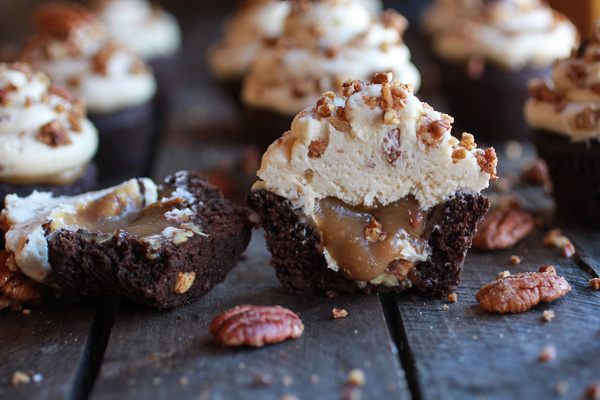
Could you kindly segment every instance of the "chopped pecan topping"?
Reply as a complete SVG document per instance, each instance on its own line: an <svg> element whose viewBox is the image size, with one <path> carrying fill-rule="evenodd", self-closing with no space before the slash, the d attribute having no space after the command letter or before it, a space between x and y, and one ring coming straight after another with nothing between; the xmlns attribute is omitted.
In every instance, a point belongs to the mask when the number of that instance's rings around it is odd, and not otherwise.
<svg viewBox="0 0 600 400"><path fill-rule="evenodd" d="M118 52L122 50L121 46L110 44L103 48L95 54L92 60L93 71L99 74L103 75L107 75L108 71L108 65L112 57Z"/></svg>
<svg viewBox="0 0 600 400"><path fill-rule="evenodd" d="M600 290L600 278L594 278L589 281L590 286L595 290Z"/></svg>
<svg viewBox="0 0 600 400"><path fill-rule="evenodd" d="M421 123L417 131L417 135L422 142L429 145L438 147L442 141L445 133L451 129L451 124L450 119L442 117L442 119L430 122L426 116L421 117Z"/></svg>
<svg viewBox="0 0 600 400"><path fill-rule="evenodd" d="M392 165L396 165L397 161L401 155L400 146L400 133L399 129L393 129L385 133L383 144L383 150L386 155L388 160Z"/></svg>
<svg viewBox="0 0 600 400"><path fill-rule="evenodd" d="M552 81L548 79L542 78L534 78L528 85L528 90L531 97L536 100L544 102L557 102L563 99L563 96L559 94L554 90L554 86Z"/></svg>
<svg viewBox="0 0 600 400"><path fill-rule="evenodd" d="M297 98L301 98L305 96L312 91L313 85L313 83L307 80L294 79L291 86L292 91L292 95Z"/></svg>
<svg viewBox="0 0 600 400"><path fill-rule="evenodd" d="M68 4L52 3L37 8L33 15L33 21L41 32L48 35L61 37L70 35L69 34L84 25L94 22L95 20L91 13L82 6L74 4Z"/></svg>
<svg viewBox="0 0 600 400"><path fill-rule="evenodd" d="M585 109L575 116L574 123L575 127L578 129L588 130L592 130L596 128L600 119L600 110L596 110L589 106L585 108Z"/></svg>
<svg viewBox="0 0 600 400"><path fill-rule="evenodd" d="M334 101L335 95L332 91L328 91L321 96L317 101L316 110L317 114L321 117L326 118L331 116L335 109Z"/></svg>
<svg viewBox="0 0 600 400"><path fill-rule="evenodd" d="M348 80L342 84L343 90L343 95L344 97L348 97L355 93L357 93L361 91L364 86L363 82L359 80L352 80L350 79Z"/></svg>
<svg viewBox="0 0 600 400"><path fill-rule="evenodd" d="M512 246L528 235L533 229L536 224L532 215L520 209L510 208L504 209L500 208L490 212L478 226L477 233L473 240L473 247L485 250L493 250L504 249Z"/></svg>
<svg viewBox="0 0 600 400"><path fill-rule="evenodd" d="M13 310L21 310L24 305L31 305L41 303L50 290L48 286L39 283L34 281L19 271L13 271L9 268L8 263L10 257L10 253L6 251L0 251L0 310L4 308L10 308Z"/></svg>
<svg viewBox="0 0 600 400"><path fill-rule="evenodd" d="M332 58L336 57L339 53L340 52L340 48L338 47L327 47L325 50L325 56L328 58Z"/></svg>
<svg viewBox="0 0 600 400"><path fill-rule="evenodd" d="M345 109L342 107L337 107L335 114L331 116L330 122L333 127L337 130L341 132L350 132L351 126L349 122L345 118Z"/></svg>
<svg viewBox="0 0 600 400"><path fill-rule="evenodd" d="M477 146L475 142L474 137L471 133L463 132L459 146L464 147L467 151L471 151L477 148Z"/></svg>
<svg viewBox="0 0 600 400"><path fill-rule="evenodd" d="M498 178L496 174L497 159L496 154L494 148L489 148L484 151L478 153L477 158L478 164L482 172L486 172L486 173L490 174L490 180L495 182Z"/></svg>
<svg viewBox="0 0 600 400"><path fill-rule="evenodd" d="M550 302L566 294L571 289L568 283L565 279L554 274L543 272L530 272L510 276L496 280L482 287L476 296L476 299L484 310L492 312L505 313L514 313L526 311L540 302Z"/></svg>
<svg viewBox="0 0 600 400"><path fill-rule="evenodd" d="M71 142L65 129L57 120L55 120L46 124L41 127L37 136L36 137L37 140L51 147L58 147L62 145L66 145L71 143Z"/></svg>
<svg viewBox="0 0 600 400"><path fill-rule="evenodd" d="M24 74L29 78L33 77L34 71L30 64L21 62L16 62L7 65L7 68L11 70L22 72Z"/></svg>
<svg viewBox="0 0 600 400"><path fill-rule="evenodd" d="M334 319L338 319L347 317L348 313L345 309L333 308L332 312L333 316Z"/></svg>
<svg viewBox="0 0 600 400"><path fill-rule="evenodd" d="M372 76L370 83L373 84L389 84L391 83L393 78L393 74L390 72L386 72L388 73L377 73Z"/></svg>
<svg viewBox="0 0 600 400"><path fill-rule="evenodd" d="M226 311L215 318L210 325L209 330L211 334L215 335L220 343L226 346L239 346L244 345L260 347L266 344L281 342L285 340L299 337L304 330L304 326L298 316L288 309L278 306L265 306L243 305Z"/></svg>
<svg viewBox="0 0 600 400"><path fill-rule="evenodd" d="M406 18L397 12L392 9L387 9L381 16L381 21L385 27L397 30L400 34L401 37L408 26L408 22Z"/></svg>
<svg viewBox="0 0 600 400"><path fill-rule="evenodd" d="M391 108L386 108L384 111L383 123L387 125L396 125L400 123L400 118L397 111Z"/></svg>
<svg viewBox="0 0 600 400"><path fill-rule="evenodd" d="M328 146L328 144L327 143L322 141L314 140L309 144L308 149L309 149L308 153L308 157L311 158L319 158L326 150Z"/></svg>
<svg viewBox="0 0 600 400"><path fill-rule="evenodd" d="M576 86L580 87L584 87L587 74L583 60L579 60L571 59L566 69L566 75Z"/></svg>
<svg viewBox="0 0 600 400"><path fill-rule="evenodd" d="M67 100L67 101L71 102L75 101L73 96L65 87L58 85L51 85L48 90L49 93L60 97Z"/></svg>
<svg viewBox="0 0 600 400"><path fill-rule="evenodd" d="M389 234L383 230L382 225L377 219L372 219L367 225L365 229L365 237L368 242L373 243L385 240Z"/></svg>
<svg viewBox="0 0 600 400"><path fill-rule="evenodd" d="M453 150L452 154L452 158L455 160L458 160L465 159L467 155L467 151L463 148L461 148Z"/></svg>

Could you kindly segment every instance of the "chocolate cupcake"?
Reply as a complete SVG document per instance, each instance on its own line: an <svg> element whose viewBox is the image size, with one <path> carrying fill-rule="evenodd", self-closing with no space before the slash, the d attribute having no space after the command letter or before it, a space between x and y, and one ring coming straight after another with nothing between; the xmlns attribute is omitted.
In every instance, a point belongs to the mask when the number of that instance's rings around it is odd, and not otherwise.
<svg viewBox="0 0 600 400"><path fill-rule="evenodd" d="M167 178L160 187L147 178L130 180L112 188L71 197L54 197L49 193L37 192L23 199L13 194L7 197L6 207L0 215L0 223L6 230L6 249L10 254L7 262L30 279L80 295L105 296L118 295L139 303L159 308L170 308L191 302L210 291L214 285L223 281L246 247L250 239L252 224L245 209L234 207L206 179L195 173L183 171Z"/></svg>
<svg viewBox="0 0 600 400"><path fill-rule="evenodd" d="M531 80L529 85L530 97L525 106L525 118L532 130L532 139L537 148L539 155L547 162L553 185L553 194L560 214L577 222L596 227L600 226L600 40L600 22L597 22L595 35L567 59L559 61L554 65L551 78Z"/></svg>
<svg viewBox="0 0 600 400"><path fill-rule="evenodd" d="M65 86L76 96L82 99L88 106L89 117L98 130L100 137L99 151L96 159L104 182L146 174L149 149L154 131L154 122L156 83L151 71L138 56L124 47L112 44L102 25L84 8L76 5L50 4L38 8L34 14L37 31L24 45L19 58L31 63L33 67L47 73L54 83Z"/></svg>
<svg viewBox="0 0 600 400"><path fill-rule="evenodd" d="M288 129L293 117L304 108L313 104L322 93L329 90L340 94L343 82L350 78L369 80L375 73L392 71L400 82L418 86L420 82L419 72L410 61L410 52L402 40L402 34L407 25L405 18L392 10L388 10L379 18L372 17L366 9L352 0L325 0L318 2L296 0L291 2L292 12L285 21L283 33L277 40L263 47L258 51L243 83L242 96L249 127L249 139L264 143L269 143Z"/></svg>
<svg viewBox="0 0 600 400"><path fill-rule="evenodd" d="M441 88L459 127L477 133L479 138L492 139L526 139L527 127L522 116L522 107L527 97L526 82L533 77L548 75L554 60L566 57L577 43L578 37L575 27L561 14L553 10L545 3L539 0L500 0L494 1L436 0L427 11L423 19L423 29L430 34L433 49L442 77Z"/></svg>
<svg viewBox="0 0 600 400"><path fill-rule="evenodd" d="M97 184L97 168L90 163L97 149L98 143L98 135L94 126L85 117L86 108L81 102L75 101L65 89L51 85L49 78L41 72L35 72L28 64L0 64L0 204L3 205L5 196L11 193L16 193L22 196L30 194L35 190L51 191L57 195L71 195L93 189Z"/></svg>
<svg viewBox="0 0 600 400"><path fill-rule="evenodd" d="M391 75L379 74L369 86L357 81L349 81L344 86L343 97L336 97L330 92L323 95L314 107L308 108L297 115L290 130L270 146L264 155L258 175L261 180L254 185L247 202L258 212L272 258L271 263L283 285L292 293L320 293L330 296L343 292L403 292L408 290L430 296L444 296L454 290L460 280L464 259L478 224L489 208L488 199L479 193L495 176L497 160L493 149L482 150L476 147L473 136L465 133L461 142L450 135L452 117L437 112L414 96L410 87L399 83L390 83Z"/></svg>

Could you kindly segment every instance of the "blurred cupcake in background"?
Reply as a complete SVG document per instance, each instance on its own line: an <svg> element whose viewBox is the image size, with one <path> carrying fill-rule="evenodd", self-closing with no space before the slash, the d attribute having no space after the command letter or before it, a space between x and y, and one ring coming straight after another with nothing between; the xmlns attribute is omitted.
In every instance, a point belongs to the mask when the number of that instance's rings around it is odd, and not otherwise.
<svg viewBox="0 0 600 400"><path fill-rule="evenodd" d="M527 127L522 116L522 108L527 96L526 82L533 77L549 75L552 63L557 59L567 57L578 42L578 35L575 27L565 16L551 9L545 2L538 0L435 0L422 18L423 29L430 35L433 52L440 67L442 91L456 120L456 125L488 140L513 138L524 139L527 135Z"/></svg>
<svg viewBox="0 0 600 400"><path fill-rule="evenodd" d="M585 42L567 59L559 61L554 65L551 78L539 78L531 80L529 84L530 97L525 106L525 118L532 131L532 138L540 156L547 162L553 185L553 194L560 214L577 222L596 227L600 226L600 20L596 25L596 31L590 40Z"/></svg>
<svg viewBox="0 0 600 400"><path fill-rule="evenodd" d="M97 184L97 168L90 162L96 152L98 145L98 135L95 128L85 115L86 110L82 102L76 100L63 88L51 85L49 77L40 72L34 72L29 65L20 63L8 64L0 63L0 209L4 204L4 199L7 194L15 193L21 196L29 195L35 190L52 192L56 195L72 195L94 189Z"/></svg>
<svg viewBox="0 0 600 400"><path fill-rule="evenodd" d="M406 18L392 10L388 10L379 17L374 17L358 2L351 0L326 0L315 2L297 0L291 2L292 10L285 22L282 34L278 39L260 48L253 61L243 82L242 95L245 116L248 120L248 139L262 144L270 143L288 129L293 118L298 112L311 105L326 91L341 93L343 83L351 78L369 82L375 73L392 72L397 81L419 87L420 75L410 60L410 52L402 39L402 35L407 26Z"/></svg>
<svg viewBox="0 0 600 400"><path fill-rule="evenodd" d="M138 55L129 49L111 42L103 26L83 7L73 4L48 4L38 8L32 16L38 31L25 42L18 59L29 63L36 69L45 72L54 83L65 86L76 96L85 102L89 111L89 117L98 130L100 137L99 151L96 159L99 165L102 179L106 182L147 174L147 163L154 126L156 82L152 72Z"/></svg>

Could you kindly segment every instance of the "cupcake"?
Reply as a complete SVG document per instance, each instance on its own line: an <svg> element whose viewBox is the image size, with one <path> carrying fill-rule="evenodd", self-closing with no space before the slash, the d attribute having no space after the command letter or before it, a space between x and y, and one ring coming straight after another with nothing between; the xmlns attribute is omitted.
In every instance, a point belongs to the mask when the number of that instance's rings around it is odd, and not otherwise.
<svg viewBox="0 0 600 400"><path fill-rule="evenodd" d="M285 22L282 35L274 42L262 47L257 53L243 82L242 97L249 127L249 139L269 143L288 128L294 116L304 108L314 103L321 93L330 90L337 93L341 92L343 82L350 78L369 80L377 72L393 72L399 81L418 86L420 82L419 72L410 61L410 52L402 40L402 34L407 25L405 18L392 10L388 10L379 18L372 17L364 7L352 0L326 0L315 2L297 0L291 2L292 10Z"/></svg>
<svg viewBox="0 0 600 400"><path fill-rule="evenodd" d="M453 118L434 110L414 96L409 86L391 82L391 74L377 74L369 86L357 80L345 82L342 98L328 91L317 102L297 115L288 131L267 149L258 173L260 180L253 187L248 199L250 205L259 215L272 258L271 263L283 285L292 293L319 293L331 296L344 292L403 292L408 290L430 296L444 296L454 290L460 280L464 259L478 224L489 208L488 198L478 193L496 178L496 157L493 149L478 149L472 135L465 133L460 141L450 135Z"/></svg>
<svg viewBox="0 0 600 400"><path fill-rule="evenodd" d="M12 271L17 271L31 280L83 296L122 296L139 303L159 308L169 308L192 302L211 290L214 285L223 281L249 243L252 227L247 210L233 206L204 178L197 173L182 171L168 177L161 186L146 178L132 179L113 187L72 197L55 197L45 192L36 192L26 197L7 195L6 206L0 215L0 225L6 230L6 248L8 256L0 254L0 276L7 263Z"/></svg>
<svg viewBox="0 0 600 400"><path fill-rule="evenodd" d="M30 194L35 190L50 191L58 195L75 194L93 189L97 183L97 168L90 162L95 154L98 146L98 134L91 122L85 117L86 109L82 103L73 99L69 92L63 88L52 85L46 75L40 72L36 72L27 64L16 63L12 64L0 64L0 205L3 205L5 196L13 192L22 196Z"/></svg>
<svg viewBox="0 0 600 400"><path fill-rule="evenodd" d="M441 88L460 127L477 133L478 137L488 139L527 138L527 127L522 116L522 107L527 97L526 82L533 77L548 75L554 60L566 57L577 43L578 37L575 27L561 14L551 9L545 2L538 0L499 0L495 1L475 0L436 0L427 11L423 19L423 27L430 35L434 54L439 65L442 79Z"/></svg>
<svg viewBox="0 0 600 400"><path fill-rule="evenodd" d="M181 47L181 35L178 23L175 17L158 6L146 0L89 0L89 4L92 11L99 21L103 23L110 37L116 43L128 47L150 64L158 81L160 95L168 96L169 89L177 75L177 55Z"/></svg>
<svg viewBox="0 0 600 400"><path fill-rule="evenodd" d="M540 156L547 162L553 185L553 193L559 213L563 216L581 223L596 227L600 226L600 36L600 22L597 22L595 34L567 59L559 61L554 65L551 78L540 78L531 80L529 84L530 99L526 102L524 112L526 120L532 131L532 138Z"/></svg>
<svg viewBox="0 0 600 400"><path fill-rule="evenodd" d="M85 9L76 5L49 4L38 8L34 14L34 20L38 31L27 40L18 59L31 63L33 67L46 73L54 83L62 85L87 104L90 119L98 130L100 137L99 151L96 160L99 165L102 179L108 181L146 174L148 157L154 126L154 121L156 82L151 71L137 55L127 48L111 43L102 25Z"/></svg>

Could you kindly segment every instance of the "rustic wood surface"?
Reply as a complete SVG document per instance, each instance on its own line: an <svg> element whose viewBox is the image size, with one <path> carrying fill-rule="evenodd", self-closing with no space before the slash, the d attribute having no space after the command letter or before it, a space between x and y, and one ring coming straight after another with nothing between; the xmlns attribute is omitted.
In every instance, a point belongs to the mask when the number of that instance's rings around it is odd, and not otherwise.
<svg viewBox="0 0 600 400"><path fill-rule="evenodd" d="M588 280L600 274L600 230L582 228L553 217L553 203L542 187L521 183L520 176L523 164L534 155L531 145L493 143L502 156L501 180L489 194L495 203L508 194L516 195L526 209L543 218L546 223L513 248L496 252L469 251L457 302L449 305L445 300L413 299L407 296L342 296L334 299L312 296L289 296L278 286L260 230L256 231L245 257L224 282L195 304L169 311L158 311L115 299L97 301L62 298L34 308L30 315L6 311L0 312L0 349L3 355L0 365L0 399L114 399L119 398L164 399L279 399L289 394L304 399L441 399L584 398L586 387L600 378L600 292L590 290ZM223 94L209 77L204 55L210 45L219 35L222 20L231 3L175 0L164 3L180 17L184 34L181 74L175 84L167 127L157 148L151 174L156 180L179 169L203 169L238 202L254 179L240 165L240 157L254 157L255 149L233 141L244 133L237 102ZM214 316L235 305L247 304L281 304L299 313L306 327L302 338L259 349L229 349L220 347L208 333L208 325ZM521 314L497 315L481 311L473 295L505 269L514 273L537 270L541 264L553 264L573 289L563 298ZM18 41L28 29L22 22L35 0L0 3L0 36L2 44ZM542 246L543 235L549 228L561 228L578 250L574 258L562 258L559 250ZM10 379L16 370L42 375L41 382L13 386ZM347 375L355 367L365 371L366 385L357 389L349 385ZM436 107L442 107L430 81L423 89L423 98ZM557 359L548 363L539 360L540 351L549 344L557 349ZM347 319L333 320L330 313L335 306L349 311ZM427 60L414 37L413 59ZM543 310L553 310L557 316L549 323L542 319ZM522 264L510 265L511 254L522 257ZM407 1L397 1L396 8L406 6Z"/></svg>

